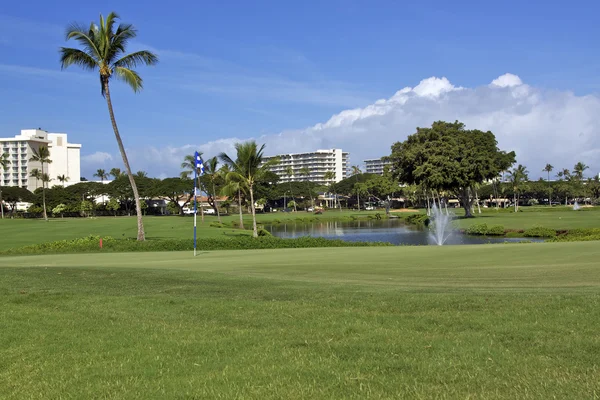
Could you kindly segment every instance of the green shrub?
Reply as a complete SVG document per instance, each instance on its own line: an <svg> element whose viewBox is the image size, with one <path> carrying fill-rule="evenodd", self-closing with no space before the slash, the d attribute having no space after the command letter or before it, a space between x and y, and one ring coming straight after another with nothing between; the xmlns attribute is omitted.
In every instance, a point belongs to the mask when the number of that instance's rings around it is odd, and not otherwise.
<svg viewBox="0 0 600 400"><path fill-rule="evenodd" d="M216 221L212 222L211 222L209 226L212 227L219 228L223 228L224 226L225 225Z"/></svg>
<svg viewBox="0 0 600 400"><path fill-rule="evenodd" d="M257 232L259 237L272 236L272 234L270 232L263 228L261 228L257 230Z"/></svg>
<svg viewBox="0 0 600 400"><path fill-rule="evenodd" d="M410 224L419 225L423 225L428 226L430 221L429 217L425 214L420 213L416 213L410 215L405 218L405 221Z"/></svg>
<svg viewBox="0 0 600 400"><path fill-rule="evenodd" d="M193 251L193 239L148 240L141 242L134 239L116 239L109 236L103 237L103 249L99 245L101 237L92 235L84 238L51 242L11 249L0 253L2 255L43 254L70 253L124 252L178 251ZM236 236L228 239L214 238L202 238L197 240L197 248L201 250L237 250L260 249L301 248L336 247L369 247L394 246L386 242L350 242L309 236L291 239L284 239L271 236L261 236L257 238L245 236Z"/></svg>
<svg viewBox="0 0 600 400"><path fill-rule="evenodd" d="M480 224L476 224L472 225L466 229L466 233L470 235L486 235L488 231L488 228L486 223L482 223Z"/></svg>
<svg viewBox="0 0 600 400"><path fill-rule="evenodd" d="M552 238L556 236L556 231L552 229L546 228L539 226L528 229L526 230L525 230L523 235L526 237L543 237Z"/></svg>
<svg viewBox="0 0 600 400"><path fill-rule="evenodd" d="M500 225L497 225L490 227L487 232L486 235L491 236L503 236L505 235L505 231L504 226Z"/></svg>
<svg viewBox="0 0 600 400"><path fill-rule="evenodd" d="M581 228L579 229L575 229L559 234L555 237L548 241L562 242L583 241L593 241L600 240L600 228Z"/></svg>

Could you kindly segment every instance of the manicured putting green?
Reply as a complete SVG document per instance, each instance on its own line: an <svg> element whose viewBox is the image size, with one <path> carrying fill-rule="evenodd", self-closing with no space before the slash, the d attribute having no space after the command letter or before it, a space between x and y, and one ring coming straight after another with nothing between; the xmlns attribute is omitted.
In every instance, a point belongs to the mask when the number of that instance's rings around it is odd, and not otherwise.
<svg viewBox="0 0 600 400"><path fill-rule="evenodd" d="M0 257L0 297L4 301L0 311L0 398L112 398L117 399L248 398L265 399L336 398L551 398L588 399L598 395L600 376L600 242L429 247L304 249L209 252L192 259L191 253L151 253Z"/></svg>

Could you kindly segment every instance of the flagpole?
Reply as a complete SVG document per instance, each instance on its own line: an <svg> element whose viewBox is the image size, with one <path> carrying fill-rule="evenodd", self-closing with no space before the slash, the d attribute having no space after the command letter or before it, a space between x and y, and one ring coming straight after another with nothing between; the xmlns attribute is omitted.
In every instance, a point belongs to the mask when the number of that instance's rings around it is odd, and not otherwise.
<svg viewBox="0 0 600 400"><path fill-rule="evenodd" d="M197 188L197 182L198 178L197 173L197 169L198 168L194 168L195 179L194 180L194 257L196 257L197 253ZM196 167L196 161L195 159L194 166Z"/></svg>

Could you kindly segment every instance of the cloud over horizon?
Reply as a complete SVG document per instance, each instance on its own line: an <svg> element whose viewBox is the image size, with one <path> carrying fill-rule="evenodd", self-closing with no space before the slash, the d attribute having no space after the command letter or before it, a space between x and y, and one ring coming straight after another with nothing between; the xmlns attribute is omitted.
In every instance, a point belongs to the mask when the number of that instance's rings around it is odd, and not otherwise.
<svg viewBox="0 0 600 400"><path fill-rule="evenodd" d="M253 137L260 143L266 143L266 154L294 153L325 148L341 148L350 153L351 165L360 165L364 159L375 158L389 154L391 144L404 140L419 127L430 126L435 120L463 121L469 129L491 130L495 134L501 149L516 152L518 162L528 166L532 180L542 175L541 169L549 162L557 169L571 168L578 160L590 165L589 176L599 172L600 137L597 133L600 126L600 98L596 95L577 96L569 91L559 91L533 87L525 83L516 75L508 73L492 80L489 84L471 88L455 86L445 77L429 77L414 87L405 87L387 99L380 99L365 107L345 110L333 115L329 120L304 129L288 130L279 133ZM181 160L196 149L203 151L206 157L217 155L221 151L232 152L234 143L243 140L238 138L224 138L209 142L176 146L166 143L164 147L150 146L128 148L133 170L144 170L153 176L178 176ZM82 157L83 172L87 173L118 159L98 155Z"/></svg>

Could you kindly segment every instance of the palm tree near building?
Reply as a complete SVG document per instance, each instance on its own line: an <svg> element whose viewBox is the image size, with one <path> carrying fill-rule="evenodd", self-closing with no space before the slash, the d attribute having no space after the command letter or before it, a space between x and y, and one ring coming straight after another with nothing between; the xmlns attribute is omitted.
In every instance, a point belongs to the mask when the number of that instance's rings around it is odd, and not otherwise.
<svg viewBox="0 0 600 400"><path fill-rule="evenodd" d="M6 172L10 164L9 155L8 153L3 153L0 157L0 166L2 170L2 173ZM1 218L4 219L4 208L2 200L2 181L3 179L1 174L0 177L0 208Z"/></svg>
<svg viewBox="0 0 600 400"><path fill-rule="evenodd" d="M212 189L212 194L214 206L217 213L218 218L218 222L221 223L220 211L218 206L217 195L215 188L215 182L221 178L220 170L218 168L218 157L212 157L211 159L207 160L205 170L204 176L207 178L211 185Z"/></svg>
<svg viewBox="0 0 600 400"><path fill-rule="evenodd" d="M112 11L105 19L101 14L99 26L94 23L86 27L88 25L73 24L68 27L66 36L67 40L73 39L81 45L83 49L61 47L61 67L64 69L72 65L77 65L87 70L99 72L102 96L106 99L109 114L115 136L133 192L136 206L138 234L136 238L140 241L145 240L145 235L142 217L142 210L138 191L118 128L114 114L109 88L109 83L113 77L125 82L135 93L139 92L143 87L142 77L133 69L140 65L155 65L158 61L158 57L150 51L142 50L131 53L125 54L127 46L130 40L136 37L137 33L136 29L130 24L121 23L115 26L119 16Z"/></svg>
<svg viewBox="0 0 600 400"><path fill-rule="evenodd" d="M356 165L354 166L352 166L352 173L356 178L356 184L358 184L358 177L362 172L358 165L357 167ZM360 195L358 187L356 188L357 198L357 202L358 210L360 210Z"/></svg>
<svg viewBox="0 0 600 400"><path fill-rule="evenodd" d="M57 180L62 183L62 186L65 187L65 183L68 182L70 178L64 174L62 175L57 176Z"/></svg>
<svg viewBox="0 0 600 400"><path fill-rule="evenodd" d="M583 180L583 176L585 171L590 168L588 166L582 162L578 162L574 167L573 171L573 175L578 179L581 180Z"/></svg>
<svg viewBox="0 0 600 400"><path fill-rule="evenodd" d="M51 180L47 179L43 179L48 175L44 170L44 166L53 162L50 158L50 152L47 146L41 146L37 149L33 149L33 156L28 160L31 162L39 162L41 165L41 169L40 174L38 179L42 180L42 188L43 210L43 216L46 221L48 221L46 206L45 190L47 185L46 184Z"/></svg>
<svg viewBox="0 0 600 400"><path fill-rule="evenodd" d="M98 178L102 181L100 182L104 182L104 180L108 179L109 175L104 169L99 169L95 172L93 176Z"/></svg>
<svg viewBox="0 0 600 400"><path fill-rule="evenodd" d="M38 183L41 178L42 174L40 170L36 168L35 168L30 171L30 175L28 175L36 180L36 191L38 187Z"/></svg>
<svg viewBox="0 0 600 400"><path fill-rule="evenodd" d="M285 174L289 179L290 192L292 196L292 203L294 208L294 212L297 212L296 204L293 191L292 184L292 179L291 179L294 174L293 169L291 166L287 166L284 171ZM284 205L284 209L286 207L285 203Z"/></svg>
<svg viewBox="0 0 600 400"><path fill-rule="evenodd" d="M116 179L124 175L120 168L112 168L109 172L108 174L114 178L115 179Z"/></svg>
<svg viewBox="0 0 600 400"><path fill-rule="evenodd" d="M239 228L244 229L243 217L242 200L242 195L243 185L238 181L236 176L229 174L231 170L227 164L226 164L221 167L221 174L225 177L226 181L226 185L222 189L222 194L230 198L236 197L238 202L239 222Z"/></svg>
<svg viewBox="0 0 600 400"><path fill-rule="evenodd" d="M185 155L184 160L180 166L183 170L180 174L181 178L186 179L186 178L190 178L196 172L196 162L194 154L190 155ZM202 152L198 152L198 153L201 158L203 154Z"/></svg>
<svg viewBox="0 0 600 400"><path fill-rule="evenodd" d="M256 214L254 196L254 185L269 171L272 166L278 164L279 160L275 158L271 159L263 164L264 152L265 145L258 147L255 141L247 141L249 142L235 144L236 153L236 158L234 159L225 153L221 153L219 157L223 162L229 166L230 170L227 175L226 179L231 182L238 182L241 188L245 189L248 193L250 197L251 208L253 224L253 236L258 238L258 232L256 222Z"/></svg>
<svg viewBox="0 0 600 400"><path fill-rule="evenodd" d="M551 198L552 192L550 184L550 178L549 180L550 174L554 168L551 164L547 163L543 170L545 172L547 172L548 193L548 197L550 206L552 206Z"/></svg>
<svg viewBox="0 0 600 400"><path fill-rule="evenodd" d="M515 207L515 212L517 212L521 193L526 187L528 179L528 172L525 166L520 164L510 172L509 170L509 181L513 188Z"/></svg>
<svg viewBox="0 0 600 400"><path fill-rule="evenodd" d="M334 171L326 171L324 175L324 180L329 182L330 181L334 180L336 175ZM328 186L329 186L330 193L333 187L335 183L336 182L330 182ZM334 203L333 208L337 207L336 206L335 202L337 197L335 193L334 195Z"/></svg>
<svg viewBox="0 0 600 400"><path fill-rule="evenodd" d="M311 185L310 178L311 172L309 168L305 166L305 167L301 168L299 172L300 175L303 176L306 181L307 185L308 193L311 201L311 205L314 211L314 198L313 198Z"/></svg>

